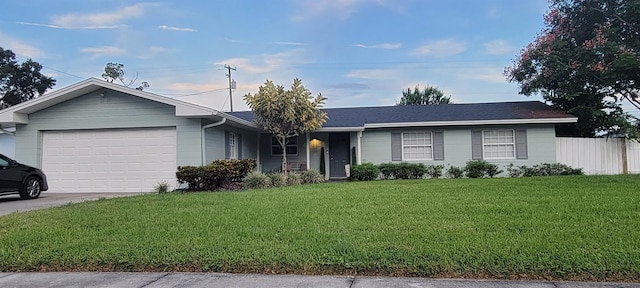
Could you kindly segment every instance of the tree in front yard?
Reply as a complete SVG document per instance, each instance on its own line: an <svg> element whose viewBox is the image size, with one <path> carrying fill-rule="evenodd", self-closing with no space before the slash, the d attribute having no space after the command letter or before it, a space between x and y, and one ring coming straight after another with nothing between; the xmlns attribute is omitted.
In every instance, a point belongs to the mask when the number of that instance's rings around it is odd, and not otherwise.
<svg viewBox="0 0 640 288"><path fill-rule="evenodd" d="M402 91L403 96L400 100L397 105L428 105L447 104L451 104L450 96L445 96L444 92L436 87L430 86L428 85L421 91L417 85L412 92L410 88Z"/></svg>
<svg viewBox="0 0 640 288"><path fill-rule="evenodd" d="M275 136L282 150L282 171L286 174L287 161L286 152L287 139L291 137L296 137L301 134L314 131L320 128L326 121L327 117L326 113L320 110L326 98L319 94L314 98L311 92L302 85L302 80L295 78L290 90L286 90L283 85L276 85L271 81L267 80L264 85L260 86L258 92L254 94L249 93L244 96L244 99L255 115L255 122Z"/></svg>
<svg viewBox="0 0 640 288"><path fill-rule="evenodd" d="M505 69L505 75L510 82L517 82L520 87L520 93L526 95L541 93L544 99L554 106L578 117L577 136L590 137L603 133L633 137L637 127L633 127L635 118L622 110L621 103L625 101L640 110L640 2L636 0L550 0L550 8L545 18L545 28L535 40L521 51L514 63Z"/></svg>

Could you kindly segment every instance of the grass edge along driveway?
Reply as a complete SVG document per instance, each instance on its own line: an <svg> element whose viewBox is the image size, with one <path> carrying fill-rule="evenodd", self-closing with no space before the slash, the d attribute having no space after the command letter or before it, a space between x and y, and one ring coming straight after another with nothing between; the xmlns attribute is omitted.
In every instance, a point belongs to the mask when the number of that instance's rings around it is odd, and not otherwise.
<svg viewBox="0 0 640 288"><path fill-rule="evenodd" d="M616 281L639 281L640 274L640 175L580 176L486 179L453 179L326 183L314 185L236 192L148 195L102 200L0 217L0 271L188 271L368 275Z"/></svg>

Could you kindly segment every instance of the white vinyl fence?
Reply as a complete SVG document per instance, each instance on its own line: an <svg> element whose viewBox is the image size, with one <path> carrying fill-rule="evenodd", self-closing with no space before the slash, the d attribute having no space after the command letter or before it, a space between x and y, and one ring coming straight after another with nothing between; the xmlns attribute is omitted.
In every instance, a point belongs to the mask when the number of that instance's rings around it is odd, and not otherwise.
<svg viewBox="0 0 640 288"><path fill-rule="evenodd" d="M557 162L565 164L575 168L583 168L584 173L589 175L598 174L616 174L631 173L640 173L640 145L637 141L614 138L572 138L560 137L556 139L556 158Z"/></svg>

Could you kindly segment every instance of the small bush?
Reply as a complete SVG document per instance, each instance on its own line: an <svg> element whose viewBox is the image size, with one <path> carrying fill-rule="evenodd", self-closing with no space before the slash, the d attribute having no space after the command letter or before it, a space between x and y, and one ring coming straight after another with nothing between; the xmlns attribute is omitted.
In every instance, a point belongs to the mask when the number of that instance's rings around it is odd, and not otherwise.
<svg viewBox="0 0 640 288"><path fill-rule="evenodd" d="M251 171L257 166L255 159L243 159L241 160L217 160L206 166L183 166L179 167L176 173L176 177L179 183L188 185L187 190L198 191L215 190L232 182L239 182Z"/></svg>
<svg viewBox="0 0 640 288"><path fill-rule="evenodd" d="M492 178L499 174L503 172L503 170L499 170L499 167L495 164L489 163L483 160L472 160L467 162L464 168L465 173L468 178L483 178L486 176Z"/></svg>
<svg viewBox="0 0 640 288"><path fill-rule="evenodd" d="M258 189L267 188L271 186L271 181L270 177L261 172L257 171L251 171L244 179L244 187L248 188L249 189Z"/></svg>
<svg viewBox="0 0 640 288"><path fill-rule="evenodd" d="M169 192L170 185L169 184L166 180L163 180L157 183L154 187L154 192L160 194L165 194Z"/></svg>
<svg viewBox="0 0 640 288"><path fill-rule="evenodd" d="M426 175L427 175L431 178L437 179L438 178L442 176L443 174L444 165L430 165L426 167Z"/></svg>
<svg viewBox="0 0 640 288"><path fill-rule="evenodd" d="M395 171L397 164L393 163L383 163L378 165L379 171L381 174L381 178L384 179L393 179Z"/></svg>
<svg viewBox="0 0 640 288"><path fill-rule="evenodd" d="M446 173L447 177L456 179L461 178L463 177L464 173L464 169L456 166L450 166Z"/></svg>
<svg viewBox="0 0 640 288"><path fill-rule="evenodd" d="M359 165L357 164L352 166L350 172L350 179L360 181L371 181L376 179L380 173L379 167L371 163L364 163Z"/></svg>
<svg viewBox="0 0 640 288"><path fill-rule="evenodd" d="M280 187L285 186L287 182L286 179L285 175L279 172L273 172L266 174L269 178L270 178L272 187Z"/></svg>
<svg viewBox="0 0 640 288"><path fill-rule="evenodd" d="M291 172L286 175L286 184L290 186L299 185L300 185L304 182L303 181L301 174L297 172Z"/></svg>
<svg viewBox="0 0 640 288"><path fill-rule="evenodd" d="M507 169L510 177L521 177L551 176L570 175L585 175L581 168L575 169L567 165L559 163L540 163L542 164L537 164L531 167L525 166L515 166L512 164L509 165Z"/></svg>
<svg viewBox="0 0 640 288"><path fill-rule="evenodd" d="M320 183L324 182L325 178L324 177L319 171L315 170L307 170L309 171L305 171L301 172L302 182L305 184L313 184Z"/></svg>
<svg viewBox="0 0 640 288"><path fill-rule="evenodd" d="M422 179L426 172L426 167L421 163L408 163L402 162L396 166L394 174L394 178L399 179Z"/></svg>

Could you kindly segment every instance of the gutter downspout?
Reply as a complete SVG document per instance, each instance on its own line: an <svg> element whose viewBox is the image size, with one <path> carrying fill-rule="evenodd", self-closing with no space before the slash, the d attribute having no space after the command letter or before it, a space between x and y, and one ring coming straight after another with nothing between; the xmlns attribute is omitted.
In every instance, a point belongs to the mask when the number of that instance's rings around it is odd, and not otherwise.
<svg viewBox="0 0 640 288"><path fill-rule="evenodd" d="M211 128L214 127L219 126L225 123L227 119L223 117L221 121L209 124L202 127L201 136L201 155L202 153L201 165L205 165L206 150L205 141L205 129Z"/></svg>

